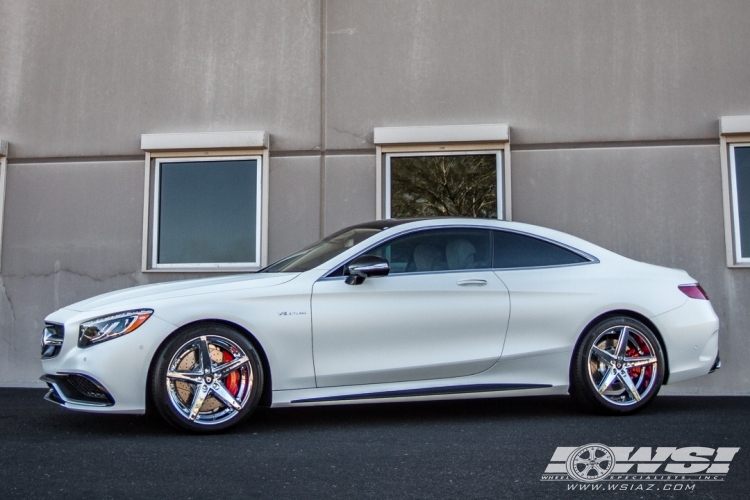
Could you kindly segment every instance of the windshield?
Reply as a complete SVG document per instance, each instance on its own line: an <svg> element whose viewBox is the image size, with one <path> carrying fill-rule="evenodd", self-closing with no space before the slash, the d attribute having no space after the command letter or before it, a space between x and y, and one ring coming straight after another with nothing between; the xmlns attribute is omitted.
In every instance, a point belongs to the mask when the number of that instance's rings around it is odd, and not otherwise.
<svg viewBox="0 0 750 500"><path fill-rule="evenodd" d="M342 230L302 250L275 263L260 271L268 273L291 272L303 272L314 268L333 258L348 249L385 229L377 227L355 227Z"/></svg>

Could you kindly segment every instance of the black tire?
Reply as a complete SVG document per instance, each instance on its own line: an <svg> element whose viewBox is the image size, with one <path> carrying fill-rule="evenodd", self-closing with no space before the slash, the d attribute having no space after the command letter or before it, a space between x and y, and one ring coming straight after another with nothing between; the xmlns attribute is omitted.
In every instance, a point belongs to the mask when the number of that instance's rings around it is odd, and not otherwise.
<svg viewBox="0 0 750 500"><path fill-rule="evenodd" d="M217 324L199 324L188 328L169 340L164 349L158 354L150 382L154 405L160 414L168 423L185 430L203 433L221 431L238 424L250 416L256 407L261 396L264 375L260 359L253 345L245 336L228 326Z"/></svg>
<svg viewBox="0 0 750 500"><path fill-rule="evenodd" d="M584 334L573 356L570 378L570 392L578 404L585 409L603 414L629 414L642 410L656 397L663 381L665 370L665 362L662 348L658 339L651 329L641 322L629 317L622 316L609 318L595 325ZM619 342L624 339L624 351Z"/></svg>

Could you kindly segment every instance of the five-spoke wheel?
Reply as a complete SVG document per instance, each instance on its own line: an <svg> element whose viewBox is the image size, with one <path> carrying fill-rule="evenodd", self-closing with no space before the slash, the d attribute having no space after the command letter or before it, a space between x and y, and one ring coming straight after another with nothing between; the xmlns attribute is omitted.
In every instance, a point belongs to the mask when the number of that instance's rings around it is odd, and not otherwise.
<svg viewBox="0 0 750 500"><path fill-rule="evenodd" d="M648 326L631 318L625 317L617 317L605 320L592 328L583 337L574 356L571 371L571 393L579 403L588 408L613 413L629 413L641 409L656 396L662 383L664 372L664 357L658 340Z"/></svg>
<svg viewBox="0 0 750 500"><path fill-rule="evenodd" d="M254 348L247 338L236 331L223 325L198 325L189 328L172 339L161 353L153 372L152 391L157 409L167 421L185 429L196 431L216 431L233 425L250 415L257 404L263 384L262 366Z"/></svg>

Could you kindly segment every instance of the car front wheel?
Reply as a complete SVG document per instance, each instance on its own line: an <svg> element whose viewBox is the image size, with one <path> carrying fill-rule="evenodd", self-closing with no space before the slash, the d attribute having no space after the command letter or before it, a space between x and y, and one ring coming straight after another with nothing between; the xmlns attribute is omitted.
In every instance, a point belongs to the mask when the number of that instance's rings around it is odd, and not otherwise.
<svg viewBox="0 0 750 500"><path fill-rule="evenodd" d="M624 414L639 411L651 402L660 389L665 374L665 364L663 352L657 337L648 326L636 320L626 317L616 317L602 321L587 332L582 339L574 355L571 370L571 393L580 405L588 409L609 414Z"/></svg>
<svg viewBox="0 0 750 500"><path fill-rule="evenodd" d="M224 325L196 325L175 336L161 352L154 369L151 385L155 405L162 417L170 423L184 429L197 432L212 432L222 430L237 424L249 416L257 405L263 385L262 366L255 348L244 335Z"/></svg>

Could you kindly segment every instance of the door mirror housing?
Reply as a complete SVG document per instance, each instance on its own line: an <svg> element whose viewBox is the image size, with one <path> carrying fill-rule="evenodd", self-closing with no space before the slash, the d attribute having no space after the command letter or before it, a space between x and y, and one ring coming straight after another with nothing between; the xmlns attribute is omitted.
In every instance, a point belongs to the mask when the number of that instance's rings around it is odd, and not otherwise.
<svg viewBox="0 0 750 500"><path fill-rule="evenodd" d="M349 263L346 268L349 274L345 279L346 284L355 285L362 284L367 277L374 276L385 276L389 274L390 270L389 262L384 258L372 255L362 255Z"/></svg>

